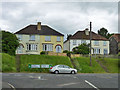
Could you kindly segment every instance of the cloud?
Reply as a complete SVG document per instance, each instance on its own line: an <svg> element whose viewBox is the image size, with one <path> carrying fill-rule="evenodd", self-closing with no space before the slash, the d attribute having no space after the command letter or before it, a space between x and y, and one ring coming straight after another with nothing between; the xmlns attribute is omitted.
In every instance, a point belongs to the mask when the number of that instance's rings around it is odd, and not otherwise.
<svg viewBox="0 0 120 90"><path fill-rule="evenodd" d="M49 26L50 26L58 31L59 31L66 35L67 34L74 34L76 31L81 30L82 30L88 27L89 29L89 22L92 21L92 29L95 33L96 31L103 27L107 29L111 33L118 32L118 28L117 30L118 25L117 20L118 22L118 17L117 19L118 14L117 7L118 7L116 1L115 3L111 2L112 3L108 2L107 3L103 2L101 3L95 2L55 2L5 2L3 3L2 4L2 16L0 26L2 29L12 31L10 32L15 32L21 29L30 24L37 24L37 21L41 21L43 23L41 24L46 24Z"/></svg>

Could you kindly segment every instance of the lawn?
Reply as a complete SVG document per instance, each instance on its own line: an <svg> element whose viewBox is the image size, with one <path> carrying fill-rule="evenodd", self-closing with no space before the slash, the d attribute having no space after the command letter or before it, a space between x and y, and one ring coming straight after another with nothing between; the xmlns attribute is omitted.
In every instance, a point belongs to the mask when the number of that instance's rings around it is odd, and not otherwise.
<svg viewBox="0 0 120 90"><path fill-rule="evenodd" d="M53 66L59 64L63 64L67 65L71 67L73 67L71 63L69 58L68 57L60 56L55 56L41 55L21 55L20 58L21 62L21 66L19 67L21 67L20 71L23 72L48 72L49 69L40 69L28 68L28 64L51 64Z"/></svg>
<svg viewBox="0 0 120 90"><path fill-rule="evenodd" d="M1 56L2 54L2 72L16 72L16 67L15 56L11 56L5 53L0 53Z"/></svg>
<svg viewBox="0 0 120 90"><path fill-rule="evenodd" d="M78 58L73 58L78 61L79 65L80 70L81 68L80 72L83 73L106 73L102 67L101 69L101 66L96 62L94 58L92 58L92 66L89 66L90 62L90 58L88 57L76 57Z"/></svg>
<svg viewBox="0 0 120 90"><path fill-rule="evenodd" d="M99 58L99 59L103 64L104 65L106 66L110 73L118 73L118 60L120 59L116 58L117 59L113 58Z"/></svg>

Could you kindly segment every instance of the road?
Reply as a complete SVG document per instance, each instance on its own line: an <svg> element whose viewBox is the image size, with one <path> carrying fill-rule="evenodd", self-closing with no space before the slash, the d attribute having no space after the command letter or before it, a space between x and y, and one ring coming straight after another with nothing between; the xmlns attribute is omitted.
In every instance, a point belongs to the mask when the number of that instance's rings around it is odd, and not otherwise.
<svg viewBox="0 0 120 90"><path fill-rule="evenodd" d="M49 74L41 73L3 73L2 76L3 88L7 88L9 87L14 89L12 90L15 90L17 88L93 88L97 90L101 90L101 88L118 88L118 74L74 74L76 75L72 74L53 74L47 73ZM5 84L8 84L8 86L7 85Z"/></svg>

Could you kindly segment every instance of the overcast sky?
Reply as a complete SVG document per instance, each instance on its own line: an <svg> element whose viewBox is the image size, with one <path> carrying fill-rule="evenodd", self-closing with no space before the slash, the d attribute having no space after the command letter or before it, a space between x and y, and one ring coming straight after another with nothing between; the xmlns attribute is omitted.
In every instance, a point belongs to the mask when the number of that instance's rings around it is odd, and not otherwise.
<svg viewBox="0 0 120 90"><path fill-rule="evenodd" d="M89 23L91 20L92 24L92 31L96 32L97 34L97 30L98 30L103 27L107 29L109 33L118 33L118 3L116 2L3 2L0 4L2 8L2 13L0 19L0 27L2 30L6 30L11 32L15 32L21 29L30 24L37 24L38 20L39 21L44 25L47 25L62 33L66 36L66 34L73 34L77 31L80 30L84 30L85 28L89 28Z"/></svg>

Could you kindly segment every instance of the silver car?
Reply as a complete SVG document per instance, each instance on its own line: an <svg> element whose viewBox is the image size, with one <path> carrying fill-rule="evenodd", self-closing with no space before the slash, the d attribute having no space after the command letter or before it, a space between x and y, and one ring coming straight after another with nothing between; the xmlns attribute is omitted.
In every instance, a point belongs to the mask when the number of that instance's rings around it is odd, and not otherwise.
<svg viewBox="0 0 120 90"><path fill-rule="evenodd" d="M77 72L77 70L69 67L70 66L64 65L57 65L55 66L54 66L50 68L50 72L57 74L60 73L69 73L76 74Z"/></svg>

